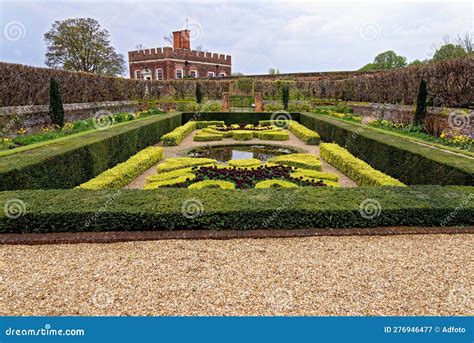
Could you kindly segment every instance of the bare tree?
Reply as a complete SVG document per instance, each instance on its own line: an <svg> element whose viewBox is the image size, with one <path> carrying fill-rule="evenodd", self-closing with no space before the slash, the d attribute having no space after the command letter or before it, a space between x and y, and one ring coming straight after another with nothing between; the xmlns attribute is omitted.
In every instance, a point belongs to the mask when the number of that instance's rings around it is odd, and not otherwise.
<svg viewBox="0 0 474 343"><path fill-rule="evenodd" d="M467 30L464 35L465 36L458 35L457 38L456 43L462 47L463 47L465 51L469 54L472 54L474 51L474 34L470 33Z"/></svg>

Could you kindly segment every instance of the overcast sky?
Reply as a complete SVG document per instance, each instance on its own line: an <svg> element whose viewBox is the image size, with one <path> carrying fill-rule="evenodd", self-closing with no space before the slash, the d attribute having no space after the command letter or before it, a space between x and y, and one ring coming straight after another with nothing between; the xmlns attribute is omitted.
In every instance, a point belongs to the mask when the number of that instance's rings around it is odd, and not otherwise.
<svg viewBox="0 0 474 343"><path fill-rule="evenodd" d="M277 68L282 72L355 70L372 60L377 53L391 49L411 60L428 58L433 54L432 43L441 43L445 35L455 36L474 29L474 2L448 3L416 3L398 2L394 3L278 2L177 2L152 1L120 2L72 1L52 2L40 1L28 2L24 1L6 2L0 2L2 34L0 60L37 66L44 66L45 45L43 35L55 20L77 17L93 17L110 33L113 46L127 58L127 52L140 44L148 48L166 46L163 35L185 27L187 18L191 32L191 48L202 46L204 50L232 55L234 72L249 74L267 73L269 68Z"/></svg>

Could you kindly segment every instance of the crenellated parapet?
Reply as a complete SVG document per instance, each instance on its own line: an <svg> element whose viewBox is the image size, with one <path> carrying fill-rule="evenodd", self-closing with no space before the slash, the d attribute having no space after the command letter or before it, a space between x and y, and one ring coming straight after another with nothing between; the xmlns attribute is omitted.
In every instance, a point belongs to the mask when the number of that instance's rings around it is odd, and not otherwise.
<svg viewBox="0 0 474 343"><path fill-rule="evenodd" d="M169 59L173 59L220 64L231 65L231 56L229 55L213 53L209 52L185 49L177 49L170 47L162 47L158 48L154 48L132 51L128 51L129 62L143 62L152 60Z"/></svg>

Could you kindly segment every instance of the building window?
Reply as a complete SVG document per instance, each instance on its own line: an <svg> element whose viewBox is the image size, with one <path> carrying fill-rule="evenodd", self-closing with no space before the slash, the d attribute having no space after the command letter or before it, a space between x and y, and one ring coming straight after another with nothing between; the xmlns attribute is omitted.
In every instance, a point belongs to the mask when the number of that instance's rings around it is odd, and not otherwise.
<svg viewBox="0 0 474 343"><path fill-rule="evenodd" d="M218 74L220 75L218 76L222 77L226 77L226 73L224 72L222 72Z"/></svg>
<svg viewBox="0 0 474 343"><path fill-rule="evenodd" d="M163 72L161 68L157 68L156 71L156 80L163 80Z"/></svg>
<svg viewBox="0 0 474 343"><path fill-rule="evenodd" d="M208 72L208 77L215 77L215 73L213 72Z"/></svg>
<svg viewBox="0 0 474 343"><path fill-rule="evenodd" d="M183 70L181 69L176 69L175 74L175 78L178 79L182 79L183 77Z"/></svg>
<svg viewBox="0 0 474 343"><path fill-rule="evenodd" d="M197 70L190 70L190 75L192 78L196 78L198 77L198 73Z"/></svg>
<svg viewBox="0 0 474 343"><path fill-rule="evenodd" d="M136 79L140 79L141 77L141 75L140 70L136 70L135 73L135 77Z"/></svg>

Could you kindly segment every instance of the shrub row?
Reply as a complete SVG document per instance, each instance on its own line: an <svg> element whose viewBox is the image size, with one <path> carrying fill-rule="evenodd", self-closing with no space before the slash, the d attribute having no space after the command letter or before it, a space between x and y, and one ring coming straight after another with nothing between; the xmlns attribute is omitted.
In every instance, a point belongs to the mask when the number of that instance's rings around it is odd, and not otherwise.
<svg viewBox="0 0 474 343"><path fill-rule="evenodd" d="M296 153L294 154L290 154L277 156L269 159L268 162L284 165L301 168L319 171L322 171L322 165L318 157L315 155L303 153Z"/></svg>
<svg viewBox="0 0 474 343"><path fill-rule="evenodd" d="M72 188L81 184L124 161L146 147L157 143L162 135L172 130L181 124L181 114L173 114L156 116L116 125L104 130L96 130L79 138L67 139L15 154L0 158L0 190L29 189L67 188Z"/></svg>
<svg viewBox="0 0 474 343"><path fill-rule="evenodd" d="M219 141L223 139L223 135L222 134L218 134L203 132L199 132L193 136L193 140L196 141L200 142L215 141Z"/></svg>
<svg viewBox="0 0 474 343"><path fill-rule="evenodd" d="M334 142L345 148L355 156L366 162L374 168L399 180L407 185L422 184L455 185L474 185L474 164L472 159L428 146L422 145L405 138L378 131L362 125L325 116L308 113L301 113L301 123L307 127L316 131L320 134L322 140L326 142Z"/></svg>
<svg viewBox="0 0 474 343"><path fill-rule="evenodd" d="M302 125L294 120L288 120L290 121L284 120L278 121L268 120L264 120L259 122L260 125L273 125L277 124L279 126L285 126L294 134L300 139L304 142L309 145L318 145L320 141L320 137L318 133Z"/></svg>
<svg viewBox="0 0 474 343"><path fill-rule="evenodd" d="M247 230L252 229L293 229L398 226L474 225L474 196L474 187L415 186L411 187L366 187L348 188L302 187L295 189L270 189L228 190L210 189L191 190L187 189L127 190L80 190L37 190L0 192L0 205L2 209L9 199L21 199L26 207L23 215L16 219L9 218L0 210L0 232L56 232L160 230L225 229ZM365 199L374 199L379 205L373 216L363 215ZM190 203L197 206L198 211L191 217L182 215ZM115 201L107 201L112 195Z"/></svg>
<svg viewBox="0 0 474 343"><path fill-rule="evenodd" d="M156 147L152 146L144 149L139 152L124 162L119 164L112 168L105 171L94 178L78 186L78 188L87 189L119 189L124 187L163 158L164 150L160 147Z"/></svg>
<svg viewBox="0 0 474 343"><path fill-rule="evenodd" d="M171 132L166 134L162 136L162 141L164 146L176 146L180 144L182 140L188 136L192 131L196 130L196 122L194 121L190 121L185 124L178 127Z"/></svg>
<svg viewBox="0 0 474 343"><path fill-rule="evenodd" d="M287 132L281 131L261 131L263 132L258 132L258 138L264 140L269 140L282 141L289 140L289 135Z"/></svg>
<svg viewBox="0 0 474 343"><path fill-rule="evenodd" d="M216 112L212 113L206 112L182 112L183 120L183 124L191 120L198 121L223 121L227 124L236 124L245 123L249 124L258 125L259 121L266 120L270 120L272 117L272 113L262 112ZM300 121L300 114L295 112L288 113L294 121Z"/></svg>
<svg viewBox="0 0 474 343"><path fill-rule="evenodd" d="M345 149L334 143L322 143L320 149L320 156L327 162L348 176L360 186L404 186L404 184L397 180L373 168L365 162L357 158L351 154Z"/></svg>

